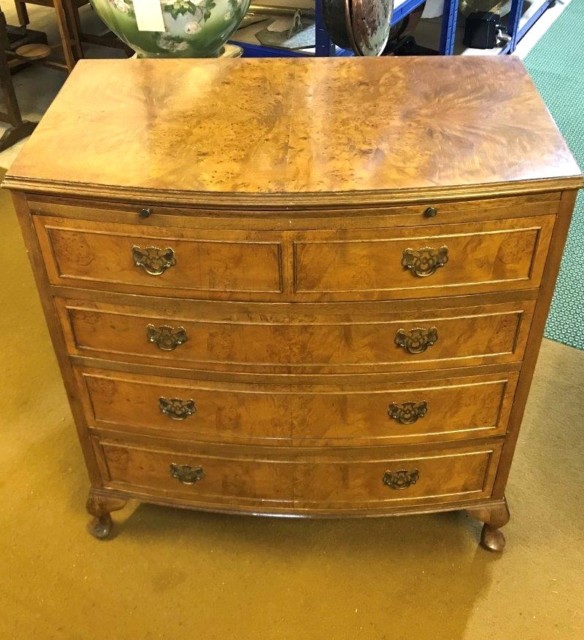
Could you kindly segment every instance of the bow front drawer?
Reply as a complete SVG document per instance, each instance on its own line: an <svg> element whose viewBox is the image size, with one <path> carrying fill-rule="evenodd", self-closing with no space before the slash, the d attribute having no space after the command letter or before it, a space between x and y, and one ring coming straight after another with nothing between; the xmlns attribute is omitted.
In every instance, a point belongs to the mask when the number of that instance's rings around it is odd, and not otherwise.
<svg viewBox="0 0 584 640"><path fill-rule="evenodd" d="M484 222L410 228L379 229L374 231L360 230L315 231L296 238L294 242L294 291L301 299L312 300L388 299L447 296L465 294L527 289L539 286L555 217L549 215Z"/></svg>
<svg viewBox="0 0 584 640"><path fill-rule="evenodd" d="M522 359L534 306L534 301L523 301L503 304L397 313L364 310L347 315L337 310L315 314L309 305L297 305L288 313L274 311L266 305L249 305L202 303L190 305L183 311L173 309L166 313L164 307L139 307L58 299L57 304L71 354L199 370L256 371L280 373L317 373L395 371L518 362Z"/></svg>
<svg viewBox="0 0 584 640"><path fill-rule="evenodd" d="M94 369L77 369L76 374L88 424L102 431L113 430L138 435L142 433L185 441L221 442L266 445L331 446L400 444L504 436L518 376L517 372L453 378L343 385L312 384L304 385L228 382L168 378Z"/></svg>
<svg viewBox="0 0 584 640"><path fill-rule="evenodd" d="M216 231L151 227L143 228L134 225L110 224L38 216L34 218L51 284L116 291L148 293L178 297L222 297L279 294L282 290L281 261L281 247L279 237L273 234L241 231Z"/></svg>
<svg viewBox="0 0 584 640"><path fill-rule="evenodd" d="M110 488L155 496L183 499L196 506L218 508L223 505L253 509L261 506L262 513L284 507L300 513L306 510L316 514L387 510L424 504L462 502L490 498L502 444L495 442L473 447L457 447L429 450L403 449L397 452L375 449L346 449L338 456L325 450L313 450L305 455L285 449L270 454L262 449L193 446L174 450L107 440L94 442L104 470L104 484Z"/></svg>

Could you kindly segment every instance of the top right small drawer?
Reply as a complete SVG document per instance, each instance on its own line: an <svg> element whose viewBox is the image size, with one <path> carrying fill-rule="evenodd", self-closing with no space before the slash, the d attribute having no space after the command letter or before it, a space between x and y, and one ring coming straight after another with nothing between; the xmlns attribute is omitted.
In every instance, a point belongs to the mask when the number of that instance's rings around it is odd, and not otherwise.
<svg viewBox="0 0 584 640"><path fill-rule="evenodd" d="M539 287L555 220L552 214L532 217L501 219L493 221L369 230L361 229L341 229L333 231L311 231L296 235L294 242L294 291L299 298L307 300L344 300L421 298L532 289Z"/></svg>

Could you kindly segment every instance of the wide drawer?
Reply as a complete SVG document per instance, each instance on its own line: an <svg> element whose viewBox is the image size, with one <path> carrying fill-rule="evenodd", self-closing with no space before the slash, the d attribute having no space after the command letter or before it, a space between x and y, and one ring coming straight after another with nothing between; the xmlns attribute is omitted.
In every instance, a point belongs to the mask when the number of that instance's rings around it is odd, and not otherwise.
<svg viewBox="0 0 584 640"><path fill-rule="evenodd" d="M396 509L410 505L462 502L488 498L491 494L502 444L496 441L482 446L424 450L412 448L391 454L377 449L348 449L338 456L319 449L305 455L289 449L272 456L260 450L193 448L187 451L157 448L109 440L95 441L106 488L171 499L175 498L196 506L234 509L243 508L268 512L279 509L290 512L339 513Z"/></svg>
<svg viewBox="0 0 584 640"><path fill-rule="evenodd" d="M46 264L50 282L57 285L150 293L178 296L191 294L195 297L211 297L215 294L241 294L245 296L263 293L280 293L282 289L281 260L281 244L279 234L218 230L214 231L153 227L142 228L134 225L111 224L38 216L34 220Z"/></svg>
<svg viewBox="0 0 584 640"><path fill-rule="evenodd" d="M540 283L555 218L549 215L526 218L507 219L486 222L394 229L318 231L297 235L294 240L294 291L300 299L311 300L381 299L431 297L535 288Z"/></svg>
<svg viewBox="0 0 584 640"><path fill-rule="evenodd" d="M338 446L432 442L500 436L505 433L518 376L517 372L428 380L420 379L407 382L375 382L347 385L245 383L189 380L140 375L123 372L78 368L76 374L88 425L101 430L113 430L138 435L143 434L182 440L270 445L321 446Z"/></svg>
<svg viewBox="0 0 584 640"><path fill-rule="evenodd" d="M62 299L56 299L70 354L201 370L252 371L295 373L309 372L315 373L413 370L498 363L513 363L522 360L534 306L533 300L492 305L394 313L362 310L347 314L339 311L311 313L310 305L294 305L289 312L274 313L268 306L247 306L202 304L189 306L187 312L175 308L164 314L164 308L149 308Z"/></svg>

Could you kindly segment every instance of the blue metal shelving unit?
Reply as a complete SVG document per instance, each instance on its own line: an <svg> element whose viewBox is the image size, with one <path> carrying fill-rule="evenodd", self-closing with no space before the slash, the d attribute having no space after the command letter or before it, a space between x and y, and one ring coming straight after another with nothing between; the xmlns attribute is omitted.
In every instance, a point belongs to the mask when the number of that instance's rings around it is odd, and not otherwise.
<svg viewBox="0 0 584 640"><path fill-rule="evenodd" d="M512 54L515 50L517 45L547 9L555 5L556 0L543 0L536 10L522 25L522 18L525 0L512 0L511 8L507 21L507 32L509 36L509 41L499 50L499 55ZM445 0L443 19L443 23L441 47L441 53L450 54L454 53L455 36L459 4L459 0Z"/></svg>
<svg viewBox="0 0 584 640"><path fill-rule="evenodd" d="M524 0L513 0L508 20L508 33L510 36L510 40L500 52L500 54L508 54L514 52L519 42L537 21L545 12L549 8L555 5L556 0L544 0L534 13L529 17L525 23L521 26L521 21L524 4Z"/></svg>
<svg viewBox="0 0 584 640"><path fill-rule="evenodd" d="M445 0L442 19L442 28L440 46L440 52L444 55L452 55L454 52L455 38L459 4L459 0Z"/></svg>
<svg viewBox="0 0 584 640"><path fill-rule="evenodd" d="M335 46L331 40L325 28L320 0L315 0L315 54L298 51L269 47L233 40L232 43L238 45L243 49L245 57L291 57L322 56L326 57L335 56L352 56L352 52ZM521 25L521 19L523 11L524 0L513 0L508 20L507 30L510 38L506 45L501 49L500 54L508 54L514 52L518 43L547 9L555 4L556 0L544 0L535 12ZM439 52L443 55L452 55L454 51L459 0L445 0L442 21ZM406 0L394 10L392 17L392 25L396 24L420 6L425 0Z"/></svg>
<svg viewBox="0 0 584 640"><path fill-rule="evenodd" d="M240 47L244 50L244 57L302 57L314 55L319 56L352 56L352 52L335 46L325 29L321 1L315 0L315 54L263 46L258 44L252 44L235 40L230 41ZM406 0L394 10L392 17L392 25L396 24L420 6L426 0ZM449 54L453 52L441 49L441 53ZM448 26L444 20L443 31ZM458 0L446 0L454 2ZM445 44L448 39L444 38Z"/></svg>

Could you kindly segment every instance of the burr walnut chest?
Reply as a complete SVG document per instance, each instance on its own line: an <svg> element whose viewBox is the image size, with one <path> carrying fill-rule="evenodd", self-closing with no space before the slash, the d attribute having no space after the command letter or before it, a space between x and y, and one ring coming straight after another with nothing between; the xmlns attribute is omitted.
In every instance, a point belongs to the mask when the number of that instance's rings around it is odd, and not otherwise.
<svg viewBox="0 0 584 640"><path fill-rule="evenodd" d="M4 181L12 191L73 412L91 484L88 503L94 536L107 537L112 525L110 514L130 499L206 510L273 515L328 516L374 516L464 509L483 522L482 544L497 551L505 545L500 529L508 520L505 488L580 177L579 170L519 60L511 58L434 58L81 61Z"/></svg>

